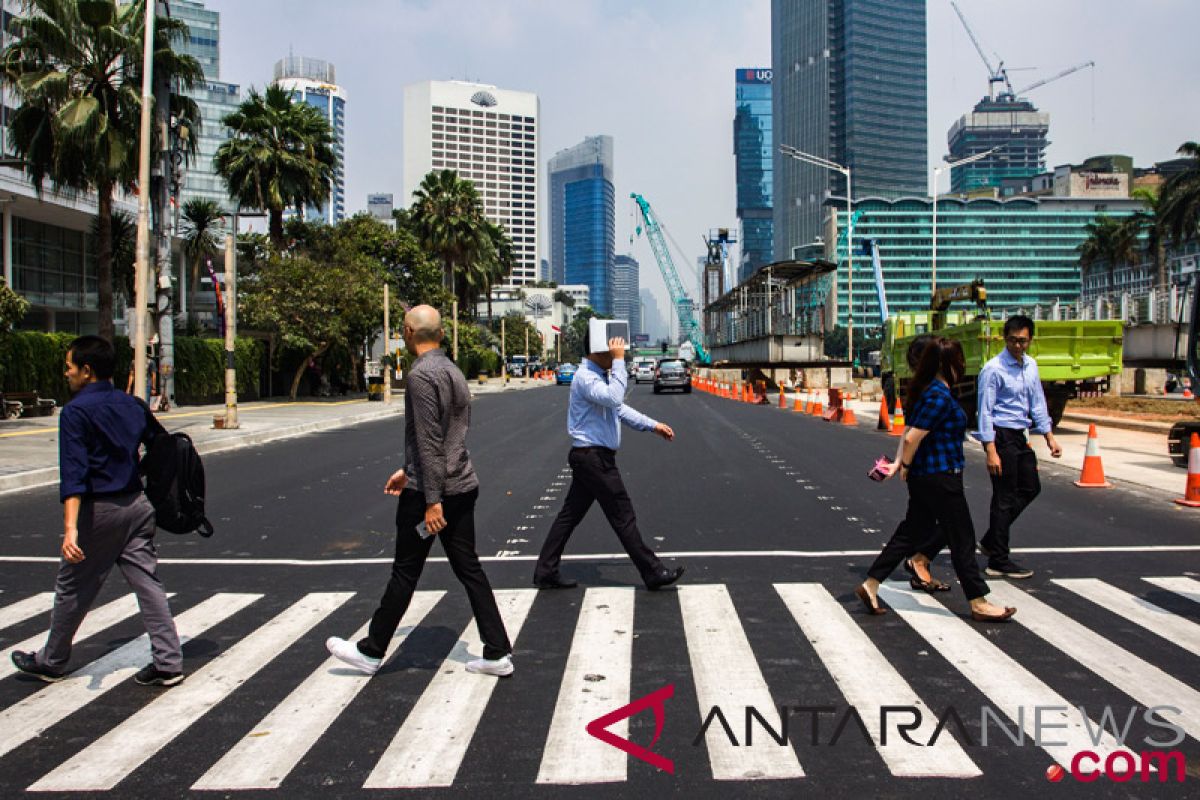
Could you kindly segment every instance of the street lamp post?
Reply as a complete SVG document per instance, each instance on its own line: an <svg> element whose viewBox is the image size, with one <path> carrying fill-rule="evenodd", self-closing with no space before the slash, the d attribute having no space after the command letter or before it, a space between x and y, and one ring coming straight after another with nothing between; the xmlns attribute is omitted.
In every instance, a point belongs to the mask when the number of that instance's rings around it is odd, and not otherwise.
<svg viewBox="0 0 1200 800"><path fill-rule="evenodd" d="M156 4L146 3L145 16L143 66L143 82L141 95L139 169L138 174L138 207L135 276L135 324L132 337L133 343L134 395L145 400L147 396L147 363L146 348L148 320L148 296L150 268L150 170L152 139L153 71L154 37Z"/></svg>
<svg viewBox="0 0 1200 800"><path fill-rule="evenodd" d="M932 209L932 241L931 264L931 295L936 293L937 267L937 237L939 177L946 170L972 163L980 160L990 155L1003 147L1002 145L980 153L952 162L948 161L933 168Z"/></svg>
<svg viewBox="0 0 1200 800"><path fill-rule="evenodd" d="M847 335L848 357L852 365L854 360L853 339L853 229L851 168L818 156L811 155L786 144L780 146L780 153L804 163L840 173L845 176L846 182L847 244L847 304L848 316Z"/></svg>

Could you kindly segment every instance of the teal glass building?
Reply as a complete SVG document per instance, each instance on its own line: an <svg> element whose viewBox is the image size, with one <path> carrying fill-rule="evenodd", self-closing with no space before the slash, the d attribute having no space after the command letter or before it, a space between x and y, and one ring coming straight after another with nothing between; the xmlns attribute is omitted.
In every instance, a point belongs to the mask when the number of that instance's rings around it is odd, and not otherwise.
<svg viewBox="0 0 1200 800"><path fill-rule="evenodd" d="M591 308L602 314L611 316L614 312L615 201L613 177L613 137L601 135L587 138L578 145L559 152L549 162L551 245L551 269L556 283L588 285Z"/></svg>
<svg viewBox="0 0 1200 800"><path fill-rule="evenodd" d="M984 279L990 307L997 311L1076 302L1082 291L1077 247L1086 239L1085 226L1100 214L1120 219L1144 207L1139 200L1106 200L1060 197L1019 197L1000 200L941 197L938 201L937 286L943 288L969 283L977 277ZM932 200L924 196L897 199L864 198L854 203L855 211L861 211L854 228L854 318L856 331L868 332L881 324L871 257L861 254L864 240L878 241L888 306L891 311L927 310L931 294L932 242ZM839 326L847 325L848 293L844 250L838 253L837 305ZM830 206L840 223L846 212L833 199Z"/></svg>
<svg viewBox="0 0 1200 800"><path fill-rule="evenodd" d="M762 266L773 261L773 213L772 209L773 181L771 70L760 68L741 68L735 72L735 92L736 108L733 133L736 179L736 211L740 229L740 260L737 272L738 283Z"/></svg>

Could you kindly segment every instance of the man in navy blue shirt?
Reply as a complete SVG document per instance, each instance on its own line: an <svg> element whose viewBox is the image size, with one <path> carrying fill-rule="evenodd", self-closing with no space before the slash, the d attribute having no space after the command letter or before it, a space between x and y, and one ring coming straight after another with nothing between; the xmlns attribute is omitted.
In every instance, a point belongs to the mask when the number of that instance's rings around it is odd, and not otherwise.
<svg viewBox="0 0 1200 800"><path fill-rule="evenodd" d="M181 646L163 587L157 576L157 559L154 545L155 511L145 496L138 472L140 446L164 431L145 405L114 388L115 350L110 342L94 335L76 338L68 349L65 374L74 397L60 413L60 497L64 506L64 533L49 636L46 645L38 652L13 651L11 658L17 669L51 683L63 679L74 635L95 599L112 567L116 564L135 593L151 646L153 661L134 676L141 685L173 686L183 679Z"/></svg>

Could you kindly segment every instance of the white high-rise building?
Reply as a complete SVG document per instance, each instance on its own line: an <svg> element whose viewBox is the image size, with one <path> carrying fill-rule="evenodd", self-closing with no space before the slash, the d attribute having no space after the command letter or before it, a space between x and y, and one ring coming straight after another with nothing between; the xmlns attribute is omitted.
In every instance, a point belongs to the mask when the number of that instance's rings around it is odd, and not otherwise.
<svg viewBox="0 0 1200 800"><path fill-rule="evenodd" d="M536 94L459 81L428 81L404 87L403 154L404 160L402 205L411 206L413 193L430 171L450 168L477 187L487 220L502 226L512 241L517 264L507 281L514 286L537 282L539 275L539 232L538 199L540 182L539 133L539 101Z"/></svg>
<svg viewBox="0 0 1200 800"><path fill-rule="evenodd" d="M280 86L293 92L293 102L305 102L314 107L328 119L333 135L333 149L336 161L329 197L320 210L310 206L305 209L305 218L335 224L346 217L345 196L345 120L347 96L344 89L337 84L334 65L321 60L290 55L276 63L274 70L274 81Z"/></svg>

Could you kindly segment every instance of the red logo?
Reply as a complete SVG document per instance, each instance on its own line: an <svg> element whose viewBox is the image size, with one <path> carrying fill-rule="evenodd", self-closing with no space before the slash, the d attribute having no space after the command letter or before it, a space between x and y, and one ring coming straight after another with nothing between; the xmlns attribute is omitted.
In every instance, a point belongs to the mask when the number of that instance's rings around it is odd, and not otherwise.
<svg viewBox="0 0 1200 800"><path fill-rule="evenodd" d="M586 731L594 737L634 757L674 775L674 761L650 750L660 738L665 722L665 701L674 696L674 685L666 685L650 694L587 723ZM656 724L655 732L649 747L643 747L619 736L606 729L615 723L638 714L647 708L653 708Z"/></svg>

